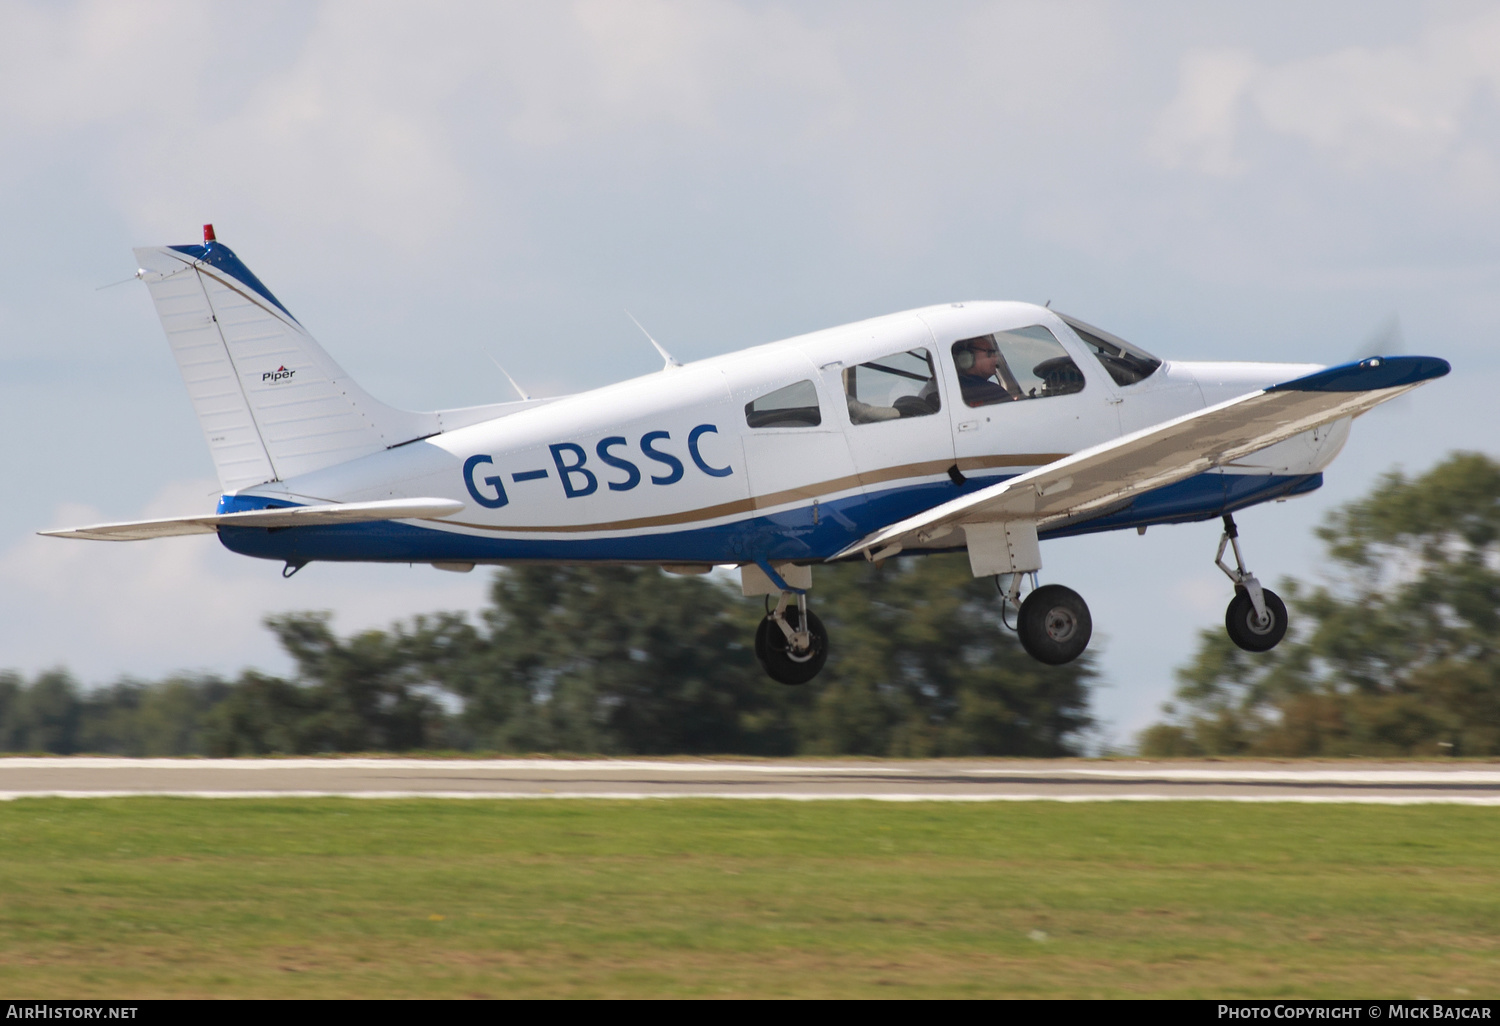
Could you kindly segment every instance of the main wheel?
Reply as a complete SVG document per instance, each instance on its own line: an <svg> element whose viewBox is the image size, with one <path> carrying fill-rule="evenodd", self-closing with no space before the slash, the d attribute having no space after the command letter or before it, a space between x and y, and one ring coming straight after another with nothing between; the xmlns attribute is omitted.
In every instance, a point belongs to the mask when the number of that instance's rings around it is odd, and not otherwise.
<svg viewBox="0 0 1500 1026"><path fill-rule="evenodd" d="M756 656L769 676L783 685L799 685L807 683L819 673L827 659L829 645L827 632L816 614L809 610L807 615L811 644L805 652L798 653L792 650L785 634L768 615L757 627L754 647ZM799 610L793 606L784 613L787 622L795 631L800 623Z"/></svg>
<svg viewBox="0 0 1500 1026"><path fill-rule="evenodd" d="M1242 649L1253 652L1264 652L1273 648L1284 638L1288 625L1288 615L1284 602L1270 589L1261 589L1267 614L1264 620L1257 616L1248 592L1237 586L1235 596L1227 608L1225 619L1226 630L1231 640Z"/></svg>
<svg viewBox="0 0 1500 1026"><path fill-rule="evenodd" d="M1036 589L1023 601L1019 613L1017 631L1023 648L1035 659L1049 665L1061 665L1073 661L1087 648L1092 632L1091 615L1082 597L1069 588L1059 585L1047 585Z"/></svg>

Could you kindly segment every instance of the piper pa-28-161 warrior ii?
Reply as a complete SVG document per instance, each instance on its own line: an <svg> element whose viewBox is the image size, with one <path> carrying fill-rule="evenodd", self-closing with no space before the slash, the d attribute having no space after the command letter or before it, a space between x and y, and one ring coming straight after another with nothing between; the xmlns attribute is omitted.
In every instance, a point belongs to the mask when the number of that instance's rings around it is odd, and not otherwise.
<svg viewBox="0 0 1500 1026"><path fill-rule="evenodd" d="M755 652L772 679L792 685L812 680L828 657L828 635L807 604L814 564L966 548L974 575L994 577L1028 654L1054 666L1078 658L1092 635L1091 614L1080 595L1058 584L1037 585L1041 539L1222 517L1225 529L1215 561L1234 583L1225 626L1236 645L1269 651L1287 631L1286 606L1245 567L1232 514L1246 506L1312 491L1347 438L1352 418L1451 369L1438 357L1386 356L1340 365L1163 361L1099 328L1048 308L1020 302L963 302L897 313L679 366L668 354L662 372L576 395L423 413L391 409L361 390L207 225L203 243L134 251L209 444L224 492L215 513L42 532L59 537L126 541L214 531L233 552L285 562L285 576L317 560L427 563L448 570L527 562L650 564L688 575L737 564L745 595L778 600L757 629Z"/></svg>

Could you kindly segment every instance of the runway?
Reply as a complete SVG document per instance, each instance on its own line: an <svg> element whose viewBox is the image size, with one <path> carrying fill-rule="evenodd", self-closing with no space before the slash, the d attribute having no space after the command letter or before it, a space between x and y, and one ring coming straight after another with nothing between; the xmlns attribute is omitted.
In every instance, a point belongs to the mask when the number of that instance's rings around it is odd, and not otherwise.
<svg viewBox="0 0 1500 1026"><path fill-rule="evenodd" d="M0 757L0 801L37 797L96 798L142 796L224 798L329 797L400 799L673 799L677 798L985 802L1008 801L1108 802L1191 801L1500 805L1500 763L1284 762L1160 762L1125 760L958 760L512 759L488 760L378 758L166 759Z"/></svg>

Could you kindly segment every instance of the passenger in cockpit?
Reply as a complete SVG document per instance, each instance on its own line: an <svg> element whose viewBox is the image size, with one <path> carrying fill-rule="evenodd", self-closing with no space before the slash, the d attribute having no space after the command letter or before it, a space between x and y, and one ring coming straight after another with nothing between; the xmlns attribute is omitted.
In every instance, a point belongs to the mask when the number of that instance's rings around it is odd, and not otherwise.
<svg viewBox="0 0 1500 1026"><path fill-rule="evenodd" d="M992 336L988 335L956 342L952 350L963 400L971 408L1021 398L1023 393Z"/></svg>

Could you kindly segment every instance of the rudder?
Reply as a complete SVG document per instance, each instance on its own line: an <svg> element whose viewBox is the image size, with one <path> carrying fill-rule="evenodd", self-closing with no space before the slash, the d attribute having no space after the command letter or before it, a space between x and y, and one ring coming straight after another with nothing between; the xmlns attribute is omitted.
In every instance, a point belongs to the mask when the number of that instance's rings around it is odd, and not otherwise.
<svg viewBox="0 0 1500 1026"><path fill-rule="evenodd" d="M397 410L373 399L356 384L226 245L215 241L210 226L205 226L205 244L137 249L135 253L211 451L222 488L228 492L269 481L285 479L363 456L441 430L438 415Z"/></svg>

